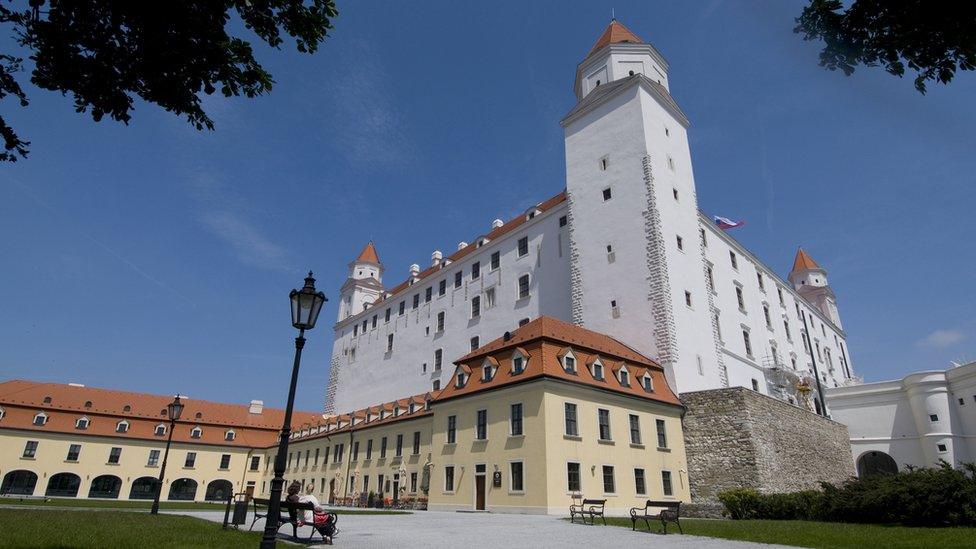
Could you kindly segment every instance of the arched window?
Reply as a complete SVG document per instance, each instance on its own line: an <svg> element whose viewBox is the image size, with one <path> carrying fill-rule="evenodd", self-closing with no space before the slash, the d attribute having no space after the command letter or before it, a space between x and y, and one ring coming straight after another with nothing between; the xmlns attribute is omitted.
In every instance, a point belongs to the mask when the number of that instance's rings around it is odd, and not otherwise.
<svg viewBox="0 0 976 549"><path fill-rule="evenodd" d="M117 423L116 430L117 433L125 433L127 432L129 428L129 424L127 421L123 420Z"/></svg>
<svg viewBox="0 0 976 549"><path fill-rule="evenodd" d="M52 401L52 397L48 396L47 396L43 399L43 403L48 404L50 404Z"/></svg>
<svg viewBox="0 0 976 549"><path fill-rule="evenodd" d="M233 491L232 482L222 479L212 481L207 485L207 489L205 493L205 501L218 501L225 502L232 495Z"/></svg>
<svg viewBox="0 0 976 549"><path fill-rule="evenodd" d="M155 492L155 487L158 479L151 477L141 477L133 481L129 495L129 499L136 500L150 500L154 498Z"/></svg>
<svg viewBox="0 0 976 549"><path fill-rule="evenodd" d="M120 490L122 485L122 481L119 477L112 475L101 475L93 479L88 496L90 498L97 498L118 499Z"/></svg>
<svg viewBox="0 0 976 549"><path fill-rule="evenodd" d="M81 480L79 476L75 474L66 472L56 474L50 477L45 494L46 496L65 497L76 497L80 486Z"/></svg>
<svg viewBox="0 0 976 549"><path fill-rule="evenodd" d="M201 438L202 434L202 429L198 426L197 426L192 429L191 428L190 434L191 438L197 439Z"/></svg>
<svg viewBox="0 0 976 549"><path fill-rule="evenodd" d="M33 425L38 426L42 426L47 423L48 417L44 412L39 412L34 416L33 421Z"/></svg>
<svg viewBox="0 0 976 549"><path fill-rule="evenodd" d="M231 430L229 430L225 432L225 440L227 441L231 441L235 440L236 436L236 435L235 431Z"/></svg>
<svg viewBox="0 0 976 549"><path fill-rule="evenodd" d="M82 417L76 420L76 429L84 430L88 428L90 424L90 419L86 417Z"/></svg>
<svg viewBox="0 0 976 549"><path fill-rule="evenodd" d="M24 470L15 470L7 473L3 478L2 485L0 485L0 493L8 495L33 495L38 478L36 474L30 471Z"/></svg>
<svg viewBox="0 0 976 549"><path fill-rule="evenodd" d="M196 412L195 417L197 419L201 419L202 417L202 412Z"/></svg>
<svg viewBox="0 0 976 549"><path fill-rule="evenodd" d="M168 499L171 500L179 500L190 501L194 500L198 484L195 480L187 478L181 478L172 482L169 492Z"/></svg>
<svg viewBox="0 0 976 549"><path fill-rule="evenodd" d="M166 432L166 426L163 424L159 424L155 427L154 431L154 435L157 436L165 436Z"/></svg>

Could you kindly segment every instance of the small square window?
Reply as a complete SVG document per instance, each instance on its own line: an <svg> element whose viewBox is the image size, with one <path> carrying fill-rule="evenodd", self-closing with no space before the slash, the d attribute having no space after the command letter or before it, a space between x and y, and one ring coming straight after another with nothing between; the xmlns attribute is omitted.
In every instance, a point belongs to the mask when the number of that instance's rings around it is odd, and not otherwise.
<svg viewBox="0 0 976 549"><path fill-rule="evenodd" d="M946 444L938 444L937 446L938 450L940 453L944 453L948 451L947 446Z"/></svg>
<svg viewBox="0 0 976 549"><path fill-rule="evenodd" d="M599 164L600 170L603 171L607 170L607 169L609 165L609 160L608 156L605 156L600 159Z"/></svg>
<svg viewBox="0 0 976 549"><path fill-rule="evenodd" d="M929 417L931 422L938 422L939 420L939 416L936 414L930 414Z"/></svg>
<svg viewBox="0 0 976 549"><path fill-rule="evenodd" d="M568 221L566 216L561 216L558 221L558 223L559 227L563 227L567 225Z"/></svg>
<svg viewBox="0 0 976 549"><path fill-rule="evenodd" d="M602 191L603 199L605 201L609 201L612 197L612 193L610 187L606 188Z"/></svg>

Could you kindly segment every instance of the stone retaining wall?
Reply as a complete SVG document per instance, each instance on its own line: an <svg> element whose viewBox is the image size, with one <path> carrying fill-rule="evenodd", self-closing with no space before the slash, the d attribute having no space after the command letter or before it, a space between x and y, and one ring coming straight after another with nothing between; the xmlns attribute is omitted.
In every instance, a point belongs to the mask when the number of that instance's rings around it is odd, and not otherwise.
<svg viewBox="0 0 976 549"><path fill-rule="evenodd" d="M696 504L715 504L719 492L733 488L752 488L764 493L791 492L819 487L820 481L837 484L855 475L847 427L806 410L742 387L682 393L679 397L687 409L683 424L692 502Z"/></svg>

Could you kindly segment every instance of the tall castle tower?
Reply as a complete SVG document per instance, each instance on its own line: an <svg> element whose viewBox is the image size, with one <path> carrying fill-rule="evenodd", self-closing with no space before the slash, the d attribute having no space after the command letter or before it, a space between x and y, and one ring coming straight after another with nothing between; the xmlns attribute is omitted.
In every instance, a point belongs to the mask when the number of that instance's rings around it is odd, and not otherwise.
<svg viewBox="0 0 976 549"><path fill-rule="evenodd" d="M382 276L384 269L379 259L373 242L369 241L354 261L349 263L349 274L340 291L341 299L337 322L363 311L376 300L383 292Z"/></svg>
<svg viewBox="0 0 976 549"><path fill-rule="evenodd" d="M789 280L793 285L795 290L809 302L814 305L838 327L842 327L836 302L836 297L828 282L826 270L819 266L802 248L798 248L793 267L788 276Z"/></svg>
<svg viewBox="0 0 976 549"><path fill-rule="evenodd" d="M689 121L669 92L668 63L657 50L614 19L578 66L574 89L579 102L561 122L564 129L570 216L572 322L596 331L610 334L664 365L670 382L685 391L697 389L725 376L713 331L701 327L712 327L711 294L707 290L696 193L687 134Z"/></svg>

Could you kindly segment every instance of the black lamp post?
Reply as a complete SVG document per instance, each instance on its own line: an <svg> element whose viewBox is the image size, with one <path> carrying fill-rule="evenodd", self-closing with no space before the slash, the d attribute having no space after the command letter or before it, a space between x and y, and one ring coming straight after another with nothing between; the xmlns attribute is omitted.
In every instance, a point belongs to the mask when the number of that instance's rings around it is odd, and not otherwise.
<svg viewBox="0 0 976 549"><path fill-rule="evenodd" d="M162 464L158 480L156 484L153 503L151 509L151 514L158 514L160 497L165 474L170 447L176 422L180 417L184 408L184 404L180 400L179 394L177 395L172 403L167 405L167 410L170 421L170 426Z"/></svg>
<svg viewBox="0 0 976 549"><path fill-rule="evenodd" d="M291 431L291 419L302 350L305 344L304 331L314 328L319 312L327 299L322 292L316 292L311 270L305 280L305 286L300 290L292 290L289 295L291 305L292 325L301 331L295 341L295 354L286 409L274 466L274 476L271 482L271 489L264 533L261 543L261 548L275 548L277 531L287 452Z"/></svg>

